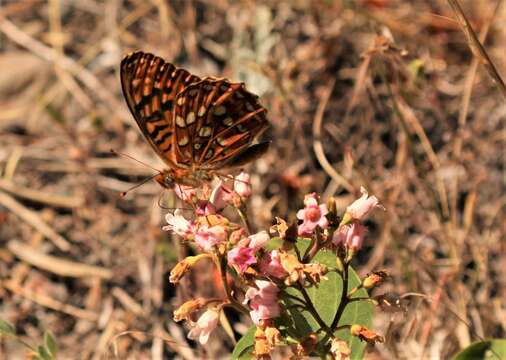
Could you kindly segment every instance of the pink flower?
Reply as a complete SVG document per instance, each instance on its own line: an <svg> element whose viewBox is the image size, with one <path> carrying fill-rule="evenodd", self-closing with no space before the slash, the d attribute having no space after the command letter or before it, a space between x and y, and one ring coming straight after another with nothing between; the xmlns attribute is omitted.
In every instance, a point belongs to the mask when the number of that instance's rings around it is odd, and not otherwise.
<svg viewBox="0 0 506 360"><path fill-rule="evenodd" d="M227 237L227 233L225 227L220 225L216 225L211 227L204 226L199 229L195 235L195 242L205 251L211 251L215 245L221 244L221 243L225 242Z"/></svg>
<svg viewBox="0 0 506 360"><path fill-rule="evenodd" d="M241 172L236 178L235 176L234 185L234 191L242 198L247 198L252 195L251 194L251 189L250 176L247 172L241 171Z"/></svg>
<svg viewBox="0 0 506 360"><path fill-rule="evenodd" d="M188 338L194 340L198 338L199 344L205 345L207 342L211 333L216 327L218 323L219 317L219 312L215 310L207 310L200 316L196 323L192 324L192 328L188 334Z"/></svg>
<svg viewBox="0 0 506 360"><path fill-rule="evenodd" d="M229 264L236 265L241 273L245 271L249 266L256 263L256 259L254 255L254 249L246 247L237 246L228 252L227 257Z"/></svg>
<svg viewBox="0 0 506 360"><path fill-rule="evenodd" d="M278 301L278 295L279 289L274 283L263 280L255 280L256 287L251 287L246 291L244 303L249 303L249 307L251 308L250 315L253 321L256 325L260 325L261 320L263 320L278 317L280 314L280 307Z"/></svg>
<svg viewBox="0 0 506 360"><path fill-rule="evenodd" d="M288 274L282 266L280 261L279 254L278 250L274 250L269 253L266 253L262 258L259 264L260 271L266 274L280 279L286 277Z"/></svg>
<svg viewBox="0 0 506 360"><path fill-rule="evenodd" d="M342 226L334 232L332 239L332 243L337 246L337 245L341 244L345 244L347 234L349 229L349 225L346 225Z"/></svg>
<svg viewBox="0 0 506 360"><path fill-rule="evenodd" d="M378 199L374 196L368 197L368 191L363 187L360 188L362 195L359 199L355 200L351 205L347 207L346 212L353 220L361 221L376 207L384 209L383 205L380 205Z"/></svg>
<svg viewBox="0 0 506 360"><path fill-rule="evenodd" d="M311 236L316 227L326 228L328 225L328 221L325 216L328 212L326 205L318 205L318 198L316 193L312 193L305 196L304 205L305 203L305 208L298 211L297 214L297 218L304 221L298 228L298 236Z"/></svg>
<svg viewBox="0 0 506 360"><path fill-rule="evenodd" d="M214 206L216 211L220 211L224 209L230 201L232 190L222 181L220 181L217 186L213 190L209 200Z"/></svg>
<svg viewBox="0 0 506 360"><path fill-rule="evenodd" d="M213 204L213 203L207 200L198 200L197 204L196 213L199 216L203 216L212 215L216 214L216 208Z"/></svg>
<svg viewBox="0 0 506 360"><path fill-rule="evenodd" d="M352 223L347 225L342 226L339 230L335 232L332 239L332 243L336 245L343 244L347 247L356 251L360 250L363 244L364 236L366 229L366 227L357 222Z"/></svg>
<svg viewBox="0 0 506 360"><path fill-rule="evenodd" d="M182 200L187 202L192 200L191 199L195 196L196 196L197 190L197 188L185 185L181 185L177 184L174 188L174 190L177 196Z"/></svg>
<svg viewBox="0 0 506 360"><path fill-rule="evenodd" d="M349 229L346 236L346 245L347 247L352 249L352 250L356 251L360 250L363 244L364 236L366 229L366 227L358 223L351 223L353 224L349 225Z"/></svg>
<svg viewBox="0 0 506 360"><path fill-rule="evenodd" d="M161 229L167 231L171 231L185 238L187 238L194 233L195 229L195 225L191 222L187 220L183 217L181 209L176 209L173 215L170 213L166 214L165 218L168 224Z"/></svg>
<svg viewBox="0 0 506 360"><path fill-rule="evenodd" d="M248 246L256 251L257 250L264 247L270 239L270 237L266 231L261 231L257 233L249 236L248 239L250 240Z"/></svg>

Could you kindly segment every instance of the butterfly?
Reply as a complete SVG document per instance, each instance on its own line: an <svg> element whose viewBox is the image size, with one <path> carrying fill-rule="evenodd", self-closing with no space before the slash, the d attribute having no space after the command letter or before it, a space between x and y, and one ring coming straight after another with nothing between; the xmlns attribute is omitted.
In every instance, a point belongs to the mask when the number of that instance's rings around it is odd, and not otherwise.
<svg viewBox="0 0 506 360"><path fill-rule="evenodd" d="M177 184L196 187L204 182L209 181L222 169L243 165L257 158L267 151L270 142L265 142L253 144L254 139L268 127L267 110L259 104L257 96L247 91L243 83L234 83L222 78L207 77L201 78L173 65L152 54L138 51L127 55L121 62L120 70L122 90L129 108L143 134L152 147L168 167L153 178L162 186L171 189Z"/></svg>

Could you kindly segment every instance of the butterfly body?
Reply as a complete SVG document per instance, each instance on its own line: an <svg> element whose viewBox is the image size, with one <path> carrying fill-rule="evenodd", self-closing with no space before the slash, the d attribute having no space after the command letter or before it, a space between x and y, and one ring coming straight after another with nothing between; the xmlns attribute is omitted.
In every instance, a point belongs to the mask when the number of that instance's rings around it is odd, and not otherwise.
<svg viewBox="0 0 506 360"><path fill-rule="evenodd" d="M177 184L196 186L211 180L217 171L227 167L239 166L259 156L267 150L269 143L251 144L254 140L267 126L266 109L259 104L257 96L247 91L243 83L234 83L222 78L207 77L202 79L165 61L159 57L148 53L135 52L126 56L121 63L121 80L124 96L133 115L142 132L153 148L168 166L155 179L162 187L172 188Z"/></svg>

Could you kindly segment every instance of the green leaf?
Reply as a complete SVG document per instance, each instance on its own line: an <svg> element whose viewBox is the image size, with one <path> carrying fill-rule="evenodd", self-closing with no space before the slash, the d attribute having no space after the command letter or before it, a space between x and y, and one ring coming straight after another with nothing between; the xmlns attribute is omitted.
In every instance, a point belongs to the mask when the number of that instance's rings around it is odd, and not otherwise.
<svg viewBox="0 0 506 360"><path fill-rule="evenodd" d="M50 332L46 331L44 334L44 343L45 347L49 353L51 355L54 357L56 356L58 349L57 344L53 336Z"/></svg>
<svg viewBox="0 0 506 360"><path fill-rule="evenodd" d="M52 360L56 359L51 355L44 346L38 346L37 350L37 354L41 360Z"/></svg>
<svg viewBox="0 0 506 360"><path fill-rule="evenodd" d="M341 277L337 273L333 272L327 274L328 280L324 280L316 287L312 287L306 290L315 308L323 321L329 326L332 322L335 314L339 305L343 285ZM353 324L359 324L368 327L372 325L373 306L370 302L364 301L357 301L347 305L338 325ZM319 330L320 327L312 315L307 311L301 311L301 309L291 307L289 311L293 318L294 330L297 336L303 337L312 332ZM348 329L337 331L335 335L349 342L353 359L361 359L365 344L357 338L351 336ZM326 265L330 267L335 267L337 258L333 252L329 251L321 251L314 257L313 262L318 262ZM349 267L349 275L348 292L352 289L360 284L360 279L353 269ZM295 289L291 288L286 290L287 293L300 299L304 299L302 293ZM306 240L298 240L297 246L302 254L310 242ZM287 307L295 304L299 304L299 302L284 296L283 301ZM366 290L360 290L355 293L353 297L368 297Z"/></svg>
<svg viewBox="0 0 506 360"><path fill-rule="evenodd" d="M506 359L506 339L491 339L491 340L475 342L457 354L452 360L482 360L489 359L493 360L498 359Z"/></svg>
<svg viewBox="0 0 506 360"><path fill-rule="evenodd" d="M15 327L10 323L2 319L0 319L0 334L11 336L16 336L16 334Z"/></svg>
<svg viewBox="0 0 506 360"><path fill-rule="evenodd" d="M252 353L255 340L255 335L256 327L252 325L248 330L241 338L237 343L233 351L232 356L232 360L246 360L253 359Z"/></svg>

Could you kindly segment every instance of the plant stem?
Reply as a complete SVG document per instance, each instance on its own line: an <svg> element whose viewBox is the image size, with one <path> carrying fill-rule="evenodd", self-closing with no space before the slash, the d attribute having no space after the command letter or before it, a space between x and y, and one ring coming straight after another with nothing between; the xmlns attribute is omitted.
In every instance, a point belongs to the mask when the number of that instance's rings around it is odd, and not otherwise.
<svg viewBox="0 0 506 360"><path fill-rule="evenodd" d="M234 307L237 310L244 313L248 313L248 310L241 304L236 301L232 295L231 290L229 287L227 279L226 264L225 258L222 256L218 258L218 259L220 275L223 285L224 290L226 294L227 298L229 302L227 305Z"/></svg>
<svg viewBox="0 0 506 360"><path fill-rule="evenodd" d="M246 228L248 235L250 235L252 230L251 225L246 215L246 206L241 201L241 205L240 207L236 207L238 213L242 221L245 228Z"/></svg>
<svg viewBox="0 0 506 360"><path fill-rule="evenodd" d="M342 276L343 280L343 284L340 303L330 327L332 329L336 328L343 313L349 301L347 294L348 289L349 271L349 263L345 262Z"/></svg>
<svg viewBox="0 0 506 360"><path fill-rule="evenodd" d="M304 298L307 306L307 309L320 326L327 334L329 337L332 333L331 328L329 328L319 315L310 298L303 286L298 286L298 290L300 291Z"/></svg>

